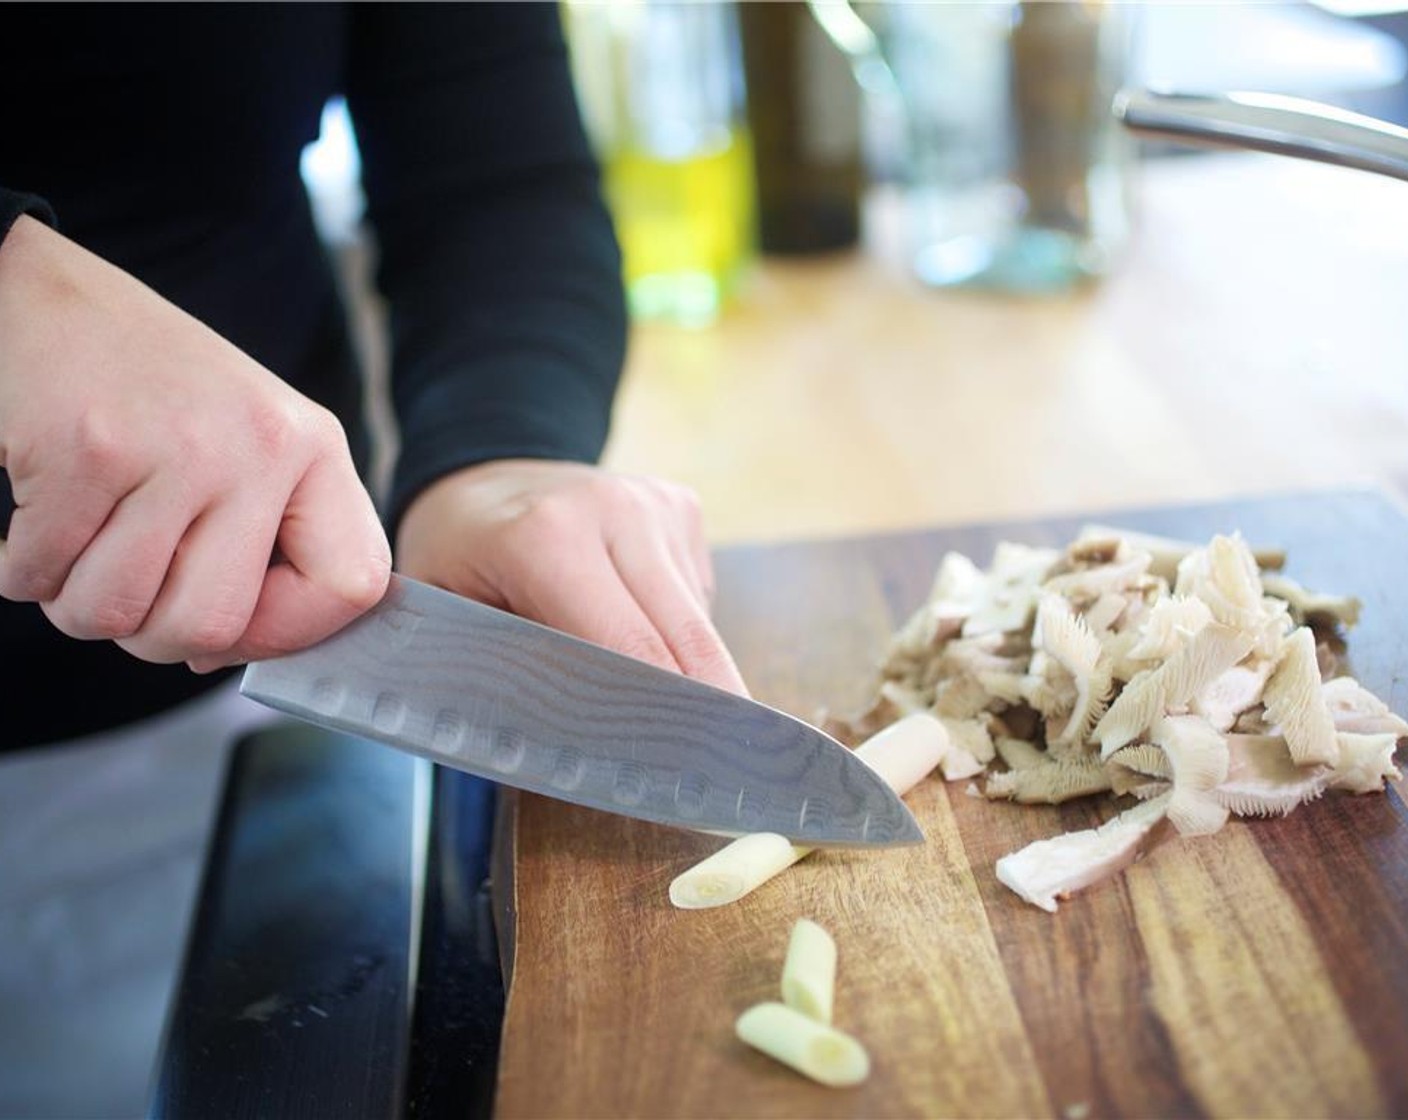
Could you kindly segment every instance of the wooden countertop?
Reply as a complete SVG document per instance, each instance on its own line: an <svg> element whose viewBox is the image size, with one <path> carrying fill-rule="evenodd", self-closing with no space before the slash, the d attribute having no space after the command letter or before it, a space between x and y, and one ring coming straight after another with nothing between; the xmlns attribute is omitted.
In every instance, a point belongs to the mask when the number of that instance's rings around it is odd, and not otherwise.
<svg viewBox="0 0 1408 1120"><path fill-rule="evenodd" d="M926 289L907 274L896 200L880 196L869 209L866 252L760 265L736 305L709 331L642 325L635 330L607 462L618 469L664 474L697 488L715 541L777 540L1376 482L1396 487L1408 482L1408 186L1382 177L1269 156L1234 154L1163 161L1143 169L1137 233L1120 270L1100 286L1062 299L1027 299Z"/></svg>
<svg viewBox="0 0 1408 1120"><path fill-rule="evenodd" d="M986 804L935 784L917 809L931 842L882 866L869 856L816 859L740 905L698 916L672 911L664 897L669 878L715 845L706 840L525 796L507 834L517 950L503 1041L498 1108L501 1116L750 1115L1334 1115L1403 1112L1408 1094L1399 1059L1408 1048L1408 821L1401 796L1324 802L1279 822L1237 825L1142 863L1121 882L1066 904L1055 918L1021 904L991 876L995 856L1098 814L1086 805L1044 810ZM902 266L891 199L876 199L866 253L760 266L743 300L711 331L637 328L608 463L681 479L700 491L716 543L760 542L720 553L720 623L758 697L809 719L821 703L842 709L861 700L886 634L922 597L941 548L958 541L980 552L1004 529L937 531L935 527L1373 484L1396 490L1408 482L1408 192L1401 183L1268 157L1218 155L1149 169L1139 234L1122 270L1102 285L1065 299L1033 300L923 290ZM1362 678L1404 712L1401 565L1408 541L1394 508L1376 499L1331 498L1151 517L1169 528L1258 521L1292 550L1290 575L1366 597L1366 629L1350 642ZM787 927L804 913L832 926L843 952L842 1019L876 1049L877 1077L857 1095L824 1094L733 1042L732 1018L773 984ZM1043 521L1007 531L1053 540L1071 523ZM911 526L919 533L859 538Z"/></svg>

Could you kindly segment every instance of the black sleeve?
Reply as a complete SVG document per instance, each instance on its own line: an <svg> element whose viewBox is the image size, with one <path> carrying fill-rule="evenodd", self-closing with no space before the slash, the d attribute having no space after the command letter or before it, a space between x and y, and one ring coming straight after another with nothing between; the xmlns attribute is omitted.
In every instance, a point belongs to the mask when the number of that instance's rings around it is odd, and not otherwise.
<svg viewBox="0 0 1408 1120"><path fill-rule="evenodd" d="M429 482L459 467L495 458L522 457L593 461L603 447L625 347L625 314L617 244L577 109L556 5L538 3L476 3L432 5L353 5L347 96L361 150L369 213L380 247L379 283L390 304L394 399L403 439L386 517L393 530L409 501Z"/></svg>
<svg viewBox="0 0 1408 1120"><path fill-rule="evenodd" d="M56 218L49 204L39 196L0 187L0 244L4 241L15 221L22 215L30 215L52 226L56 226Z"/></svg>

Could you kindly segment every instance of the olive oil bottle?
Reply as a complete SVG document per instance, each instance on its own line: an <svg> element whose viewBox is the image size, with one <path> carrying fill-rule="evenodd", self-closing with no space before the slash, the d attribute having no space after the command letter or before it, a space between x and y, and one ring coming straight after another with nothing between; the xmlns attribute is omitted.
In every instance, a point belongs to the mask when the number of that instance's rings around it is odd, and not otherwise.
<svg viewBox="0 0 1408 1120"><path fill-rule="evenodd" d="M755 231L753 148L745 118L743 76L735 5L717 0L686 4L638 0L610 4L568 3L565 12L575 80L586 123L603 170L605 189L623 251L628 300L633 317L699 325L713 321L738 285L754 255Z"/></svg>

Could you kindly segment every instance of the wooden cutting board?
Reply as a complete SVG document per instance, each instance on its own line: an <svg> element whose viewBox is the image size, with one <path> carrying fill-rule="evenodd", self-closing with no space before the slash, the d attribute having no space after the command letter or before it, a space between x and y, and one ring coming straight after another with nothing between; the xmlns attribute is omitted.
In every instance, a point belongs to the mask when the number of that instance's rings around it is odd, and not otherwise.
<svg viewBox="0 0 1408 1120"><path fill-rule="evenodd" d="M1055 916L1029 906L995 880L993 861L1033 840L1098 823L1113 813L1107 799L1043 808L989 802L932 779L908 798L928 838L923 847L877 852L817 853L739 903L712 911L675 911L666 898L669 881L721 842L525 795L515 800L503 853L512 870L499 884L512 966L497 1102L500 1117L962 1116L1007 1117L1373 1116L1408 1113L1408 820L1401 783L1386 795L1330 795L1279 820L1234 821L1216 836L1165 844L1122 876L1064 902ZM952 547L985 564L997 539L1064 544L1080 520L975 527L841 541L730 549L719 556L718 620L758 698L806 718L863 703L888 634L924 599L941 554ZM1318 590L1359 595L1364 613L1348 644L1354 674L1401 713L1408 713L1408 519L1379 495L1351 493L1102 517L1104 521L1196 540L1238 527L1253 544L1286 547L1289 575ZM868 1045L873 1075L857 1089L824 1090L735 1041L732 1022L749 1005L775 996L789 929L803 915L823 924L839 944L836 1023Z"/></svg>

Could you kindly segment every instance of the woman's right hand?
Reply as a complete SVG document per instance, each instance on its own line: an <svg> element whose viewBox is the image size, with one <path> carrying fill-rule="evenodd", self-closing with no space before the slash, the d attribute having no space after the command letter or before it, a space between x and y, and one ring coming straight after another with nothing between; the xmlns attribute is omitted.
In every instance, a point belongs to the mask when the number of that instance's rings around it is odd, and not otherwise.
<svg viewBox="0 0 1408 1120"><path fill-rule="evenodd" d="M0 248L0 463L8 472L17 507L0 550L0 596L38 603L57 628L79 639L111 639L136 656L155 662L187 662L200 671L302 648L338 630L381 598L391 570L388 543L336 419L209 329L134 279L31 218L21 216Z"/></svg>

